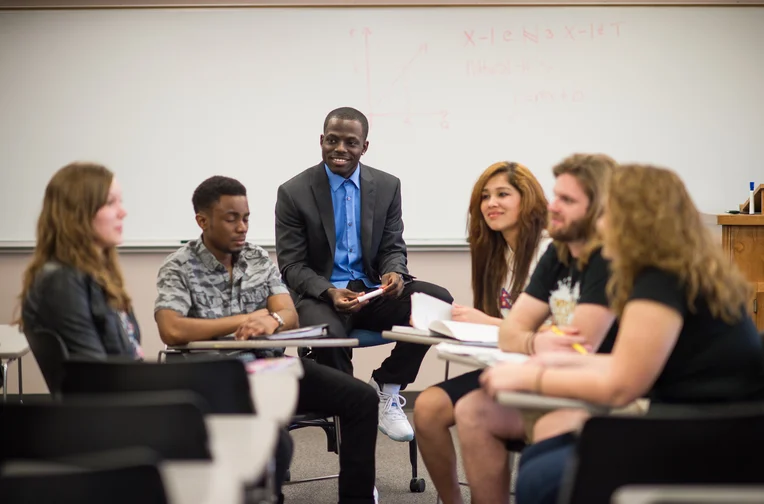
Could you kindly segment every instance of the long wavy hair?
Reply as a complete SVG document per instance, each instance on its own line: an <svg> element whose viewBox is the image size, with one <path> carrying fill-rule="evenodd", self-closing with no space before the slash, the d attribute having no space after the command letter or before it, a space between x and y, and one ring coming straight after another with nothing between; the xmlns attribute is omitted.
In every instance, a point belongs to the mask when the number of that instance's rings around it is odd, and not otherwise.
<svg viewBox="0 0 764 504"><path fill-rule="evenodd" d="M596 229L596 222L602 211L605 191L612 175L619 164L612 158L603 154L583 154L579 153L567 157L553 168L555 178L563 174L569 174L576 178L588 198L590 203L584 218L587 243L577 259L579 268L585 267L592 253L602 245ZM555 244L559 260L564 264L568 264L571 256L568 244L555 240Z"/></svg>
<svg viewBox="0 0 764 504"><path fill-rule="evenodd" d="M685 287L690 310L696 310L695 302L699 296L705 297L711 313L729 323L740 320L749 296L749 285L740 272L723 254L722 249L704 226L699 213L680 178L672 171L652 166L638 165L624 165L614 173L608 188L606 208L607 228L605 246L612 256L612 274L607 286L607 290L613 310L620 317L631 292L636 278L645 268L652 267L676 275Z"/></svg>
<svg viewBox="0 0 764 504"><path fill-rule="evenodd" d="M541 186L529 169L519 163L499 162L488 167L480 176L475 184L471 195L468 213L468 240L471 254L473 301L474 307L491 316L500 317L499 295L510 268L506 260L508 245L501 232L490 229L481 211L482 192L490 178L503 173L509 182L521 195L521 204L517 225L519 226L518 239L512 264L513 278L509 296L514 301L523 290L529 275L530 266L547 223L547 200Z"/></svg>
<svg viewBox="0 0 764 504"><path fill-rule="evenodd" d="M23 304L36 276L47 262L55 261L83 272L90 276L104 289L109 303L113 308L127 311L131 309L131 300L124 287L124 282L115 247L103 249L96 244L93 221L98 210L106 204L113 179L113 173L103 166L90 163L72 163L56 172L46 187L42 210L38 219L36 235L36 246L32 258L23 275L23 289L18 299ZM17 323L22 324L19 316Z"/></svg>

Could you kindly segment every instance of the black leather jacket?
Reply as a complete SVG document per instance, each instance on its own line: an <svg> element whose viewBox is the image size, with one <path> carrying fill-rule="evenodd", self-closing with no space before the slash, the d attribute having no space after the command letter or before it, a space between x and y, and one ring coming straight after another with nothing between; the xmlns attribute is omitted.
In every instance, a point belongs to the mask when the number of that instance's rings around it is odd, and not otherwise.
<svg viewBox="0 0 764 504"><path fill-rule="evenodd" d="M23 303L22 314L25 332L34 331L40 328L50 330L58 334L66 346L70 358L82 358L105 359L110 356L134 357L133 348L117 313L109 306L103 289L88 275L71 267L55 262L49 262L38 273ZM130 314L135 330L135 337L140 342L140 333L134 315Z"/></svg>

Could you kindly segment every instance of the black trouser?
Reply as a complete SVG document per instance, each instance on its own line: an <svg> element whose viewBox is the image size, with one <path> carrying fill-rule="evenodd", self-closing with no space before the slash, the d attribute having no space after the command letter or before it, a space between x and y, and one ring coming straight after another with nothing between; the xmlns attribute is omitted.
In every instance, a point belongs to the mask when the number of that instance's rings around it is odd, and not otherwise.
<svg viewBox="0 0 764 504"><path fill-rule="evenodd" d="M369 385L342 372L317 363L309 359L302 359L304 375L299 384L298 414L317 413L339 417L340 421L339 492L339 504L373 504L373 491L375 479L375 452L377 432L378 398L374 390Z"/></svg>
<svg viewBox="0 0 764 504"><path fill-rule="evenodd" d="M373 299L357 313L349 314L339 314L329 302L313 298L303 298L296 304L301 325L329 324L329 331L332 337L346 338L352 329L365 329L375 331L389 330L393 325L409 325L411 310L410 295L415 292L424 293L450 303L454 300L446 289L430 283L419 281L412 281L404 286L403 292L397 298L382 296ZM391 353L371 375L378 384L390 383L405 386L415 380L423 359L430 346L403 342L397 342ZM352 348L315 348L316 361L349 374L353 375ZM360 279L349 283L347 288L357 292L368 290Z"/></svg>

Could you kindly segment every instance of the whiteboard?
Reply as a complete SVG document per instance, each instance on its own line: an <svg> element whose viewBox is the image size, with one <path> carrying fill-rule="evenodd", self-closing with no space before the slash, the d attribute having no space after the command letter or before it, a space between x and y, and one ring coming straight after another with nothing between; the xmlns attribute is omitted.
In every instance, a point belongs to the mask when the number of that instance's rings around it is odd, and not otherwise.
<svg viewBox="0 0 764 504"><path fill-rule="evenodd" d="M498 160L513 160L530 166L549 194L553 183L551 166L576 150L606 152L620 161L651 162L678 170L702 212L722 212L745 200L749 181L763 182L764 138L764 8L668 7L424 7L420 8L259 8L0 11L0 242L31 242L45 186L54 171L72 160L93 160L111 167L122 184L128 213L124 228L126 244L172 242L198 236L190 199L194 188L209 175L220 174L238 178L248 187L251 217L250 239L265 246L274 243L274 208L277 185L320 161L319 137L326 112L340 106L355 106L372 120L366 163L402 178L405 237L410 244L463 244L468 200L473 183L484 168Z"/></svg>

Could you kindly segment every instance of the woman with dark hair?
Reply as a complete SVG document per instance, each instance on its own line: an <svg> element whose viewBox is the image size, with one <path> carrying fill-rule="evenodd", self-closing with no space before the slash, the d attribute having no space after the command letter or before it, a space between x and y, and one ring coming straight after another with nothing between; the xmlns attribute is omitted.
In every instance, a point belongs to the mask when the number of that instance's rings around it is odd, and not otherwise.
<svg viewBox="0 0 764 504"><path fill-rule="evenodd" d="M21 296L21 326L27 333L42 329L54 332L61 338L71 357L104 359L108 356L121 356L136 359L142 359L139 327L133 314L131 300L125 289L116 248L122 241L123 223L126 213L122 203L121 189L112 172L103 166L90 163L72 163L60 169L47 185L37 228L37 239L33 257L24 274Z"/></svg>
<svg viewBox="0 0 764 504"><path fill-rule="evenodd" d="M452 320L498 326L528 282L538 260L551 242L545 231L547 220L547 200L539 183L527 167L516 163L500 162L492 165L483 172L474 186L470 200L468 220L468 239L471 253L472 273L473 307L453 304ZM474 371L440 383L422 392L416 402L414 414L417 441L429 473L444 504L462 503L456 471L456 455L449 428L454 425L454 406L462 396L479 387L479 371Z"/></svg>

